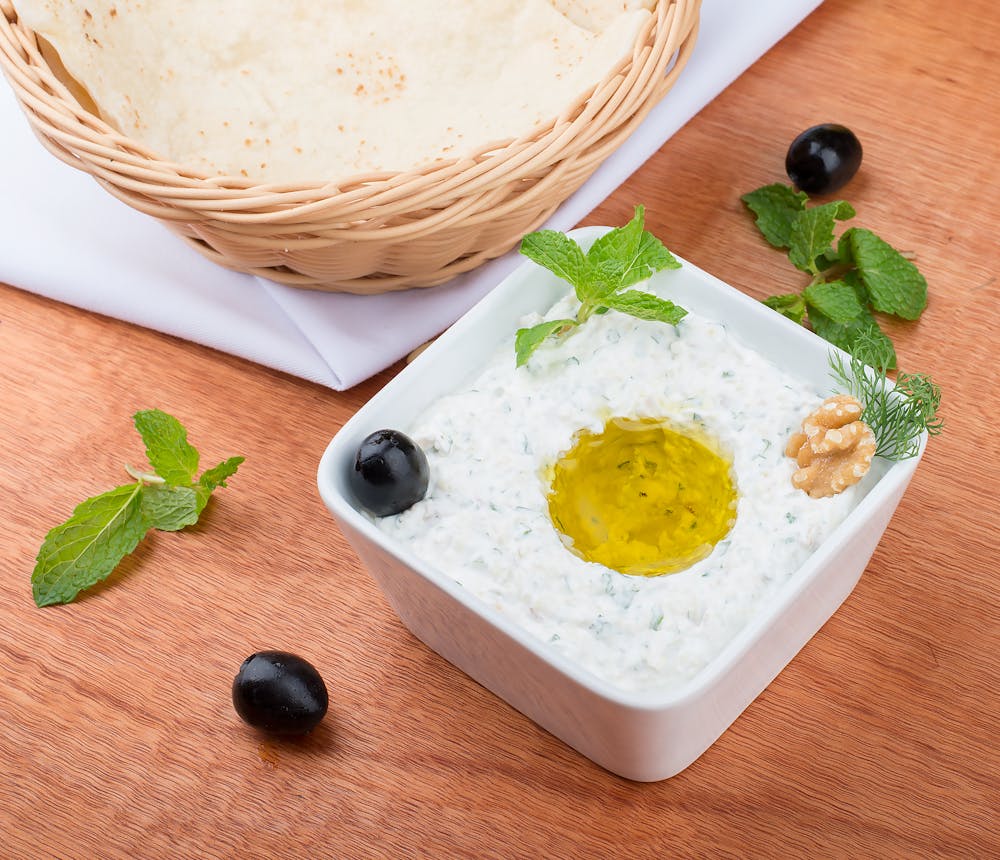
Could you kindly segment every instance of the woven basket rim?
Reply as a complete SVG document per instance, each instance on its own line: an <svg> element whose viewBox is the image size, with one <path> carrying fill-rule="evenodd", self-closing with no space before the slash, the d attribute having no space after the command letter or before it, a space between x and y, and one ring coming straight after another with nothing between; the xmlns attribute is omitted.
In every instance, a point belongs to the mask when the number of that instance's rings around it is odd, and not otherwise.
<svg viewBox="0 0 1000 860"><path fill-rule="evenodd" d="M635 129L670 89L691 56L697 37L701 0L659 0L629 51L595 86L580 94L557 116L523 136L484 144L463 156L403 171L360 174L323 182L278 184L241 177L218 177L160 158L147 147L117 131L81 102L50 65L35 34L19 24L12 0L0 0L0 64L37 139L53 156L93 177L104 190L135 210L156 219L207 258L220 265L296 287L366 294L437 285L513 247L525 233L538 228Z"/></svg>
<svg viewBox="0 0 1000 860"><path fill-rule="evenodd" d="M442 181L457 186L475 182L495 170L510 173L512 152L525 162L554 147L574 129L595 124L600 114L631 76L663 77L675 58L676 48L691 28L690 17L697 14L701 0L660 0L637 36L630 54L622 57L600 82L577 96L557 117L524 135L489 142L459 157L422 164L403 170L360 173L332 180L296 182L260 182L246 177L211 175L187 165L162 158L139 141L121 132L80 103L40 53L35 33L19 23L11 0L0 0L0 64L34 125L33 111L45 124L45 134L76 152L91 156L87 163L94 170L110 164L115 184L131 185L135 193L149 193L152 186L157 197L196 211L209 210L216 214L258 213L272 223L278 210L289 209L298 220L312 207L321 209L334 197L347 206L353 199L371 206L405 196L408 200L423 187L436 198L442 194ZM675 50L660 52L659 63L640 63L644 52L649 56L657 39ZM16 56L27 56L29 64L40 76L40 84L25 73Z"/></svg>

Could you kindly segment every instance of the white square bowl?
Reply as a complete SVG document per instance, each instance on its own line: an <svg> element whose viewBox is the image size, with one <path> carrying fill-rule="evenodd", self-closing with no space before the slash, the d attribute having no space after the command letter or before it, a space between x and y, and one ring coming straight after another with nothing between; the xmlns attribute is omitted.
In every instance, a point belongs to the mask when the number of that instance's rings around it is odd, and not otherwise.
<svg viewBox="0 0 1000 860"><path fill-rule="evenodd" d="M433 401L469 382L501 343L510 342L524 314L545 311L569 290L568 284L527 260L367 403L338 432L325 451L318 468L319 495L405 625L421 641L544 728L604 768L629 779L654 782L677 774L701 755L771 681L846 599L859 579L915 471L927 440L922 438L918 457L895 464L877 458L865 483L868 492L849 515L726 647L689 682L671 692L622 692L568 660L475 597L446 574L415 556L404 544L381 531L357 506L346 482L358 445L370 432L387 427L406 430ZM669 279L669 296L690 310L723 322L741 341L819 390L828 389L830 344L694 266L682 261L682 268L658 273L655 278ZM608 228L593 227L570 233L585 247Z"/></svg>

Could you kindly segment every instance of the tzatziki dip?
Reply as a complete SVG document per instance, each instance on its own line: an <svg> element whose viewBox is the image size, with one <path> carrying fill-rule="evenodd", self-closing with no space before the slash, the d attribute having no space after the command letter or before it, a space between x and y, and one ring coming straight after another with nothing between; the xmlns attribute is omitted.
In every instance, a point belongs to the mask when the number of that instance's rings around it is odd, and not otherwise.
<svg viewBox="0 0 1000 860"><path fill-rule="evenodd" d="M667 691L693 678L740 632L856 505L864 482L830 498L814 499L791 485L795 462L783 453L789 437L825 396L736 340L724 323L690 312L676 327L610 312L595 316L562 340L542 345L523 367L515 367L513 345L506 341L467 387L439 399L406 431L425 451L432 475L426 496L403 513L376 520L378 526L496 610L581 667L622 690ZM553 523L547 500L552 466L583 431L597 433L615 418L664 420L713 440L729 461L736 494L735 521L709 554L678 572L658 576L628 575L574 555ZM574 313L575 300L568 295L544 316L556 320ZM523 323L530 326L543 319L535 314Z"/></svg>

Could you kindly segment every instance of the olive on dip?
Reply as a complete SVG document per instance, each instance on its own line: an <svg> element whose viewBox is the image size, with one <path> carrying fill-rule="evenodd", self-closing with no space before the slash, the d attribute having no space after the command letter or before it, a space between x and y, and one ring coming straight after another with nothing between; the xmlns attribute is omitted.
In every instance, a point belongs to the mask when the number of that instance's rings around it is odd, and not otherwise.
<svg viewBox="0 0 1000 860"><path fill-rule="evenodd" d="M424 497L429 483L429 466L424 452L414 441L400 431L383 428L367 436L359 447L352 467L349 472L348 483L357 500L365 510L377 517L391 516L402 512Z"/></svg>

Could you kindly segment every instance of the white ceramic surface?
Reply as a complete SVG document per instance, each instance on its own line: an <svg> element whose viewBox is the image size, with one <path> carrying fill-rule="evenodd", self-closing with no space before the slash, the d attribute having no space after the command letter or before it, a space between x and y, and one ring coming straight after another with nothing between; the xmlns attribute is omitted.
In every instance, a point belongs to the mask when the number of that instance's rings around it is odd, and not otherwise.
<svg viewBox="0 0 1000 860"><path fill-rule="evenodd" d="M697 759L772 680L850 594L868 562L916 468L920 457L892 465L877 458L866 484L869 490L858 506L759 613L704 670L677 691L644 694L620 691L572 663L464 590L448 576L414 556L406 547L383 533L356 506L345 481L358 445L369 432L388 427L405 430L427 405L472 377L501 342L511 339L524 313L545 310L569 289L569 285L527 260L355 414L329 444L318 467L318 486L323 501L403 622L421 641L556 736L604 768L630 779L649 782L673 776ZM774 362L825 391L829 389L828 343L694 266L685 262L682 269L658 273L656 279L669 279L669 296L692 311L723 321L731 332ZM578 229L571 234L585 246L606 228Z"/></svg>

